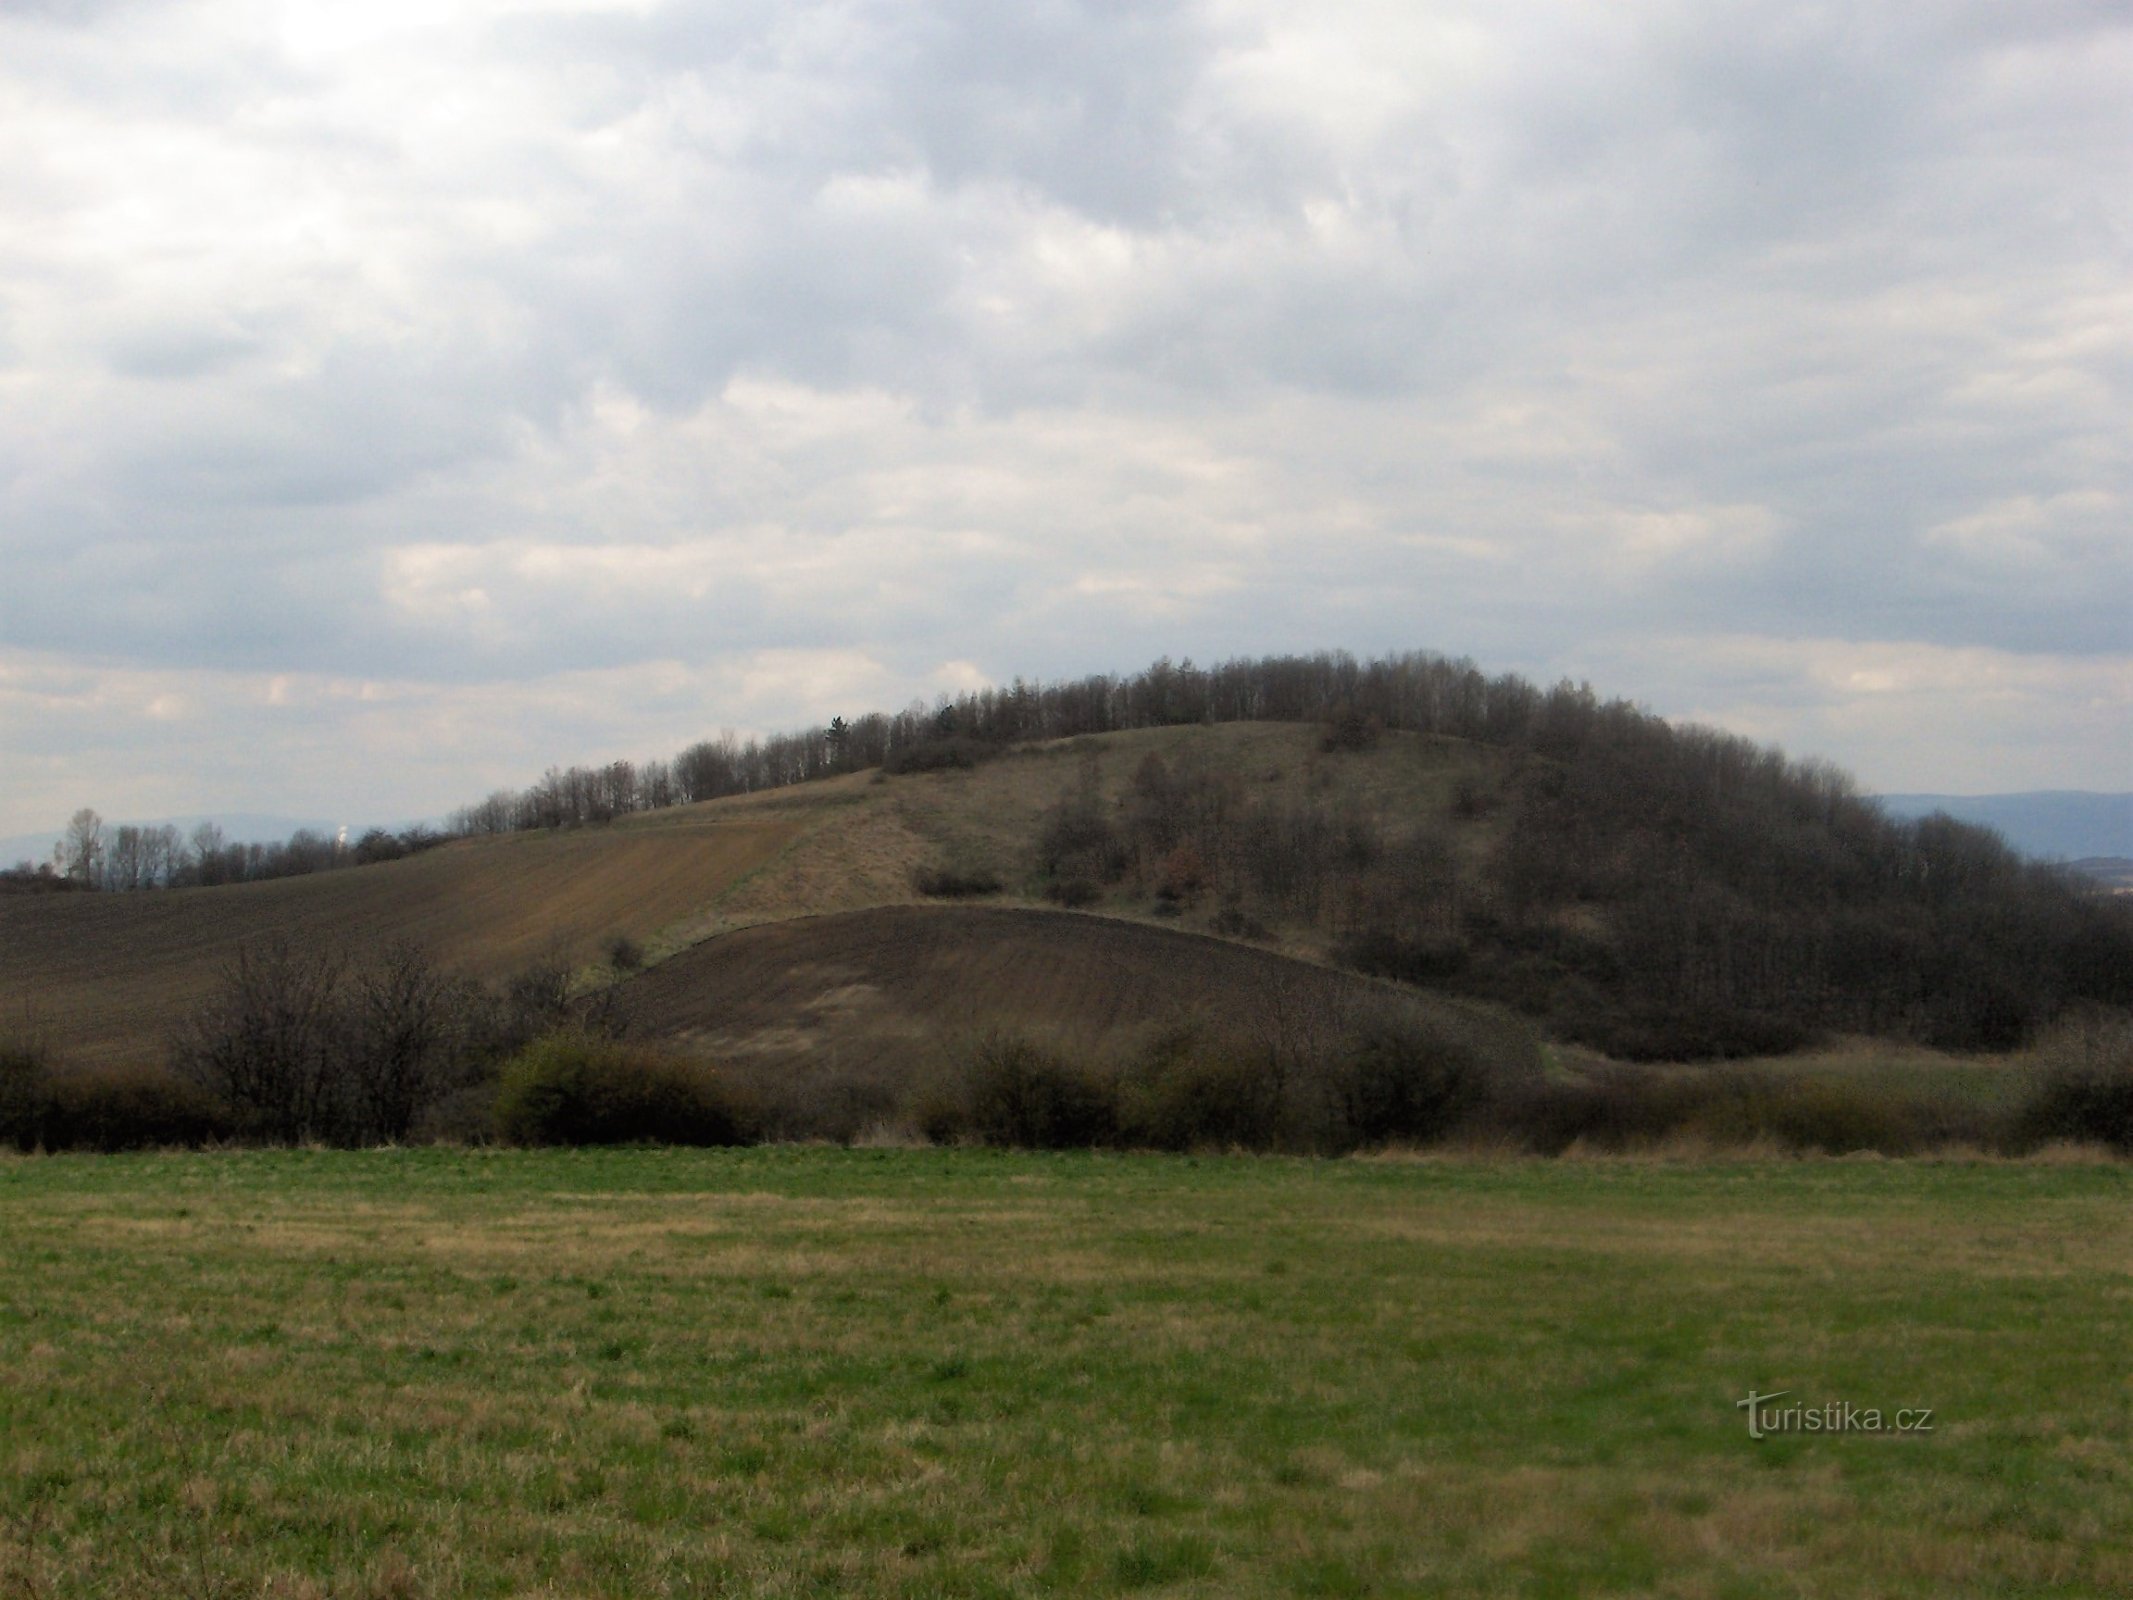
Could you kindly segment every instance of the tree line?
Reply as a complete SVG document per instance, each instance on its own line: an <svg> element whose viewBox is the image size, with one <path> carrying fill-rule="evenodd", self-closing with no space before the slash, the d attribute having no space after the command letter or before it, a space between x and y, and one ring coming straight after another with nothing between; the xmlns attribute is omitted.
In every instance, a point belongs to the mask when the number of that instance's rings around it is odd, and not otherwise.
<svg viewBox="0 0 2133 1600"><path fill-rule="evenodd" d="M396 831L373 827L353 841L313 829L296 829L286 841L231 841L220 825L206 821L183 833L174 825L107 824L96 810L78 809L47 861L23 862L0 872L0 894L73 891L127 892L171 888L208 887L309 874L396 859L448 842L446 833L418 824Z"/></svg>

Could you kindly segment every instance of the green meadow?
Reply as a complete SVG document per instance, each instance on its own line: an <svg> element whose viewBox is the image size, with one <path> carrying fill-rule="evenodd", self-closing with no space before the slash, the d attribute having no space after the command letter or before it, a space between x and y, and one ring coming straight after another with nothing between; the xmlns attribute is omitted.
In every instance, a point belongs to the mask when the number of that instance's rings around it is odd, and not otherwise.
<svg viewBox="0 0 2133 1600"><path fill-rule="evenodd" d="M774 1147L745 1150L251 1152L0 1159L0 1596L1413 1595L1915 1596L2133 1593L2133 1169L2100 1161L1204 1158ZM1739 1401L1752 1390L1811 1407L1931 1408L1930 1430L1750 1436Z"/></svg>

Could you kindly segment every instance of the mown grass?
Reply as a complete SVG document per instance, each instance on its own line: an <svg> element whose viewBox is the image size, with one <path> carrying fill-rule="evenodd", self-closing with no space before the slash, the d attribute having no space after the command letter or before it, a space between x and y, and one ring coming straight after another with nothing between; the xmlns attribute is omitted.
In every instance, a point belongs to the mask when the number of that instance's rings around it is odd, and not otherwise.
<svg viewBox="0 0 2133 1600"><path fill-rule="evenodd" d="M2133 1588L2133 1389L2121 1337L2133 1312L2133 1174L2106 1162L1209 1159L789 1148L726 1151L248 1153L0 1160L0 1594L571 1595L717 1594L1760 1595L2122 1594ZM1736 1401L1752 1388L1863 1406L1936 1408L1932 1433L1749 1439Z"/></svg>

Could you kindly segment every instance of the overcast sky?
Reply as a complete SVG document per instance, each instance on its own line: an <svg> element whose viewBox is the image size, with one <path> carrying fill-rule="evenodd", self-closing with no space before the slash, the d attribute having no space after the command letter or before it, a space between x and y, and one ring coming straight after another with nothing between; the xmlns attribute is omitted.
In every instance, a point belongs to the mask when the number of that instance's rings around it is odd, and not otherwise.
<svg viewBox="0 0 2133 1600"><path fill-rule="evenodd" d="M633 3L629 0L8 0L0 38L0 834L54 826L81 803L120 817L244 809L381 821L436 813L554 763L662 755L718 729L769 730L993 681L1289 650L1427 648L1607 692L1838 760L1881 789L2133 788L2133 15L2117 3L1248 3Z"/></svg>

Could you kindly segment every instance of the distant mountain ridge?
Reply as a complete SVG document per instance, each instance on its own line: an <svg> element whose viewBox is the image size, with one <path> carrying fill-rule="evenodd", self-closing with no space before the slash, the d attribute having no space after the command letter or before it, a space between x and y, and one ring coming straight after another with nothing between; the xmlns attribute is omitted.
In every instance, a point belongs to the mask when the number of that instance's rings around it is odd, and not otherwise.
<svg viewBox="0 0 2133 1600"><path fill-rule="evenodd" d="M1913 819L1941 811L1958 820L1993 828L2013 847L2034 858L2076 861L2087 858L2133 857L2133 793L2054 790L1975 795L1887 794L1876 797L1888 815Z"/></svg>

